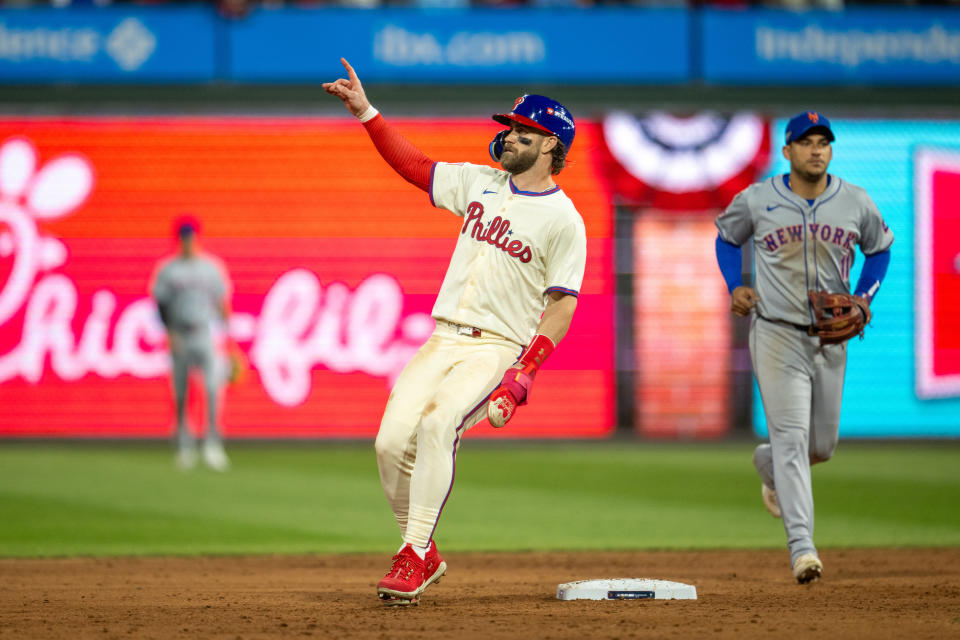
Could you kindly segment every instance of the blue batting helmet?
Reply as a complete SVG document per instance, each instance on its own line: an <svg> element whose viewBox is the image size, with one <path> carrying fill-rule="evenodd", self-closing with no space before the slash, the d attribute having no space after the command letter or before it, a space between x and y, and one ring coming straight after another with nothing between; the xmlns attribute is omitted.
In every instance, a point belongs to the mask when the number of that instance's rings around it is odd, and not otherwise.
<svg viewBox="0 0 960 640"><path fill-rule="evenodd" d="M557 137L568 151L571 146L575 135L575 125L573 117L563 105L552 99L541 95L531 94L526 94L516 99L512 112L491 116L496 121L509 127L512 121Z"/></svg>

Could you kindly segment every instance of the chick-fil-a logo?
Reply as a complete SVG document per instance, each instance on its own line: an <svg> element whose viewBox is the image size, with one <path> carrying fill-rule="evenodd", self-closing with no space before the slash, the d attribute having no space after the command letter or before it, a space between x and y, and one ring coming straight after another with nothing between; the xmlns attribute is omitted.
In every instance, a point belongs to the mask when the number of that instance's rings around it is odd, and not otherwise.
<svg viewBox="0 0 960 640"><path fill-rule="evenodd" d="M75 380L92 373L108 379L124 374L140 378L156 378L169 370L169 359L164 349L165 336L153 302L144 296L118 311L117 295L108 290L97 290L92 296L89 315L77 325L78 292L76 283L64 273L51 272L68 262L68 248L58 239L41 233L36 222L67 216L82 206L94 188L94 168L88 159L78 154L63 154L38 167L38 153L29 139L11 138L0 145L0 259L12 260L7 279L0 290L0 327L23 310L23 327L19 342L0 357L0 383L18 376L34 384L41 379L48 356L51 371L62 380ZM392 382L433 329L433 321L427 314L403 314L403 291L394 276L373 273L352 290L342 283L329 283L324 290L317 276L304 269L294 269L280 276L265 295L260 317L241 312L233 315L228 332L239 342L250 342L250 358L268 395L279 404L293 407L305 401L311 390L311 370L321 365L338 372L360 371Z"/></svg>
<svg viewBox="0 0 960 640"><path fill-rule="evenodd" d="M274 284L265 297L260 317L249 326L255 326L250 359L257 368L266 391L276 403L291 406L303 402L309 393L311 382L310 372L317 364L338 372L361 371L370 375L387 378L392 383L405 365L432 332L435 323L428 314L410 314L404 317L402 311L404 295L395 277L385 274L370 275L352 291L342 283L329 283L324 291L316 275L306 269L294 269L282 275ZM238 340L244 337L238 322L231 322L231 334Z"/></svg>

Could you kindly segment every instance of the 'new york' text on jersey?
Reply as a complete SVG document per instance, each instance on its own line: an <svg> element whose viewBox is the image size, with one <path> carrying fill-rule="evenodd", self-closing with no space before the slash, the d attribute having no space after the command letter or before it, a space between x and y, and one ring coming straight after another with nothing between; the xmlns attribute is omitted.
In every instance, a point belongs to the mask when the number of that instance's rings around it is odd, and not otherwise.
<svg viewBox="0 0 960 640"><path fill-rule="evenodd" d="M830 174L825 191L811 203L789 189L784 175L777 175L741 191L716 221L722 240L740 246L752 237L756 276L755 288L760 299L756 308L762 317L799 324L811 324L813 320L807 296L808 290L824 290L832 292L850 292L850 272L854 262L856 245L867 256L889 249L894 238L876 206L864 189Z"/></svg>

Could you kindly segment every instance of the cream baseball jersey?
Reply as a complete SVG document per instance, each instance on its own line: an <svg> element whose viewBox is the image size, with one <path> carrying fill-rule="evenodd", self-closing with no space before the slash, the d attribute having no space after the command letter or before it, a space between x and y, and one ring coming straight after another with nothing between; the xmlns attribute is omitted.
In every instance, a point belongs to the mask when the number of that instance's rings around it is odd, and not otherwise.
<svg viewBox="0 0 960 640"><path fill-rule="evenodd" d="M823 193L811 203L788 188L785 175L778 175L751 186L739 193L716 221L722 240L740 246L752 238L756 275L755 288L760 299L757 306L759 314L765 318L806 325L814 322L807 296L808 290L824 290L832 292L850 292L850 272L855 260L855 249L858 244L866 256L890 249L894 238L876 206L864 189L831 175Z"/></svg>
<svg viewBox="0 0 960 640"><path fill-rule="evenodd" d="M583 220L571 201L558 186L540 194L517 190L508 172L483 165L438 163L433 168L429 193L433 204L463 218L456 246L432 313L434 318L493 332L524 346L534 335L550 291L577 296L583 281L586 257L586 236Z"/></svg>

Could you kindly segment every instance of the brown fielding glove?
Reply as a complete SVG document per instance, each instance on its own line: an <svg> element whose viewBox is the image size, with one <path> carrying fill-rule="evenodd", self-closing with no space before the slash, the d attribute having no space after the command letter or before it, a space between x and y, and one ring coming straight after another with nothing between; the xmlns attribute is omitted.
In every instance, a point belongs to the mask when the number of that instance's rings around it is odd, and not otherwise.
<svg viewBox="0 0 960 640"><path fill-rule="evenodd" d="M818 331L820 345L842 343L857 335L863 337L865 326L871 321L871 314L869 304L864 298L846 293L829 293L825 291L808 291L808 297L815 314L815 325Z"/></svg>
<svg viewBox="0 0 960 640"><path fill-rule="evenodd" d="M249 362L245 354L235 342L228 347L229 373L227 380L228 384L236 384L241 383L245 380L249 367Z"/></svg>

